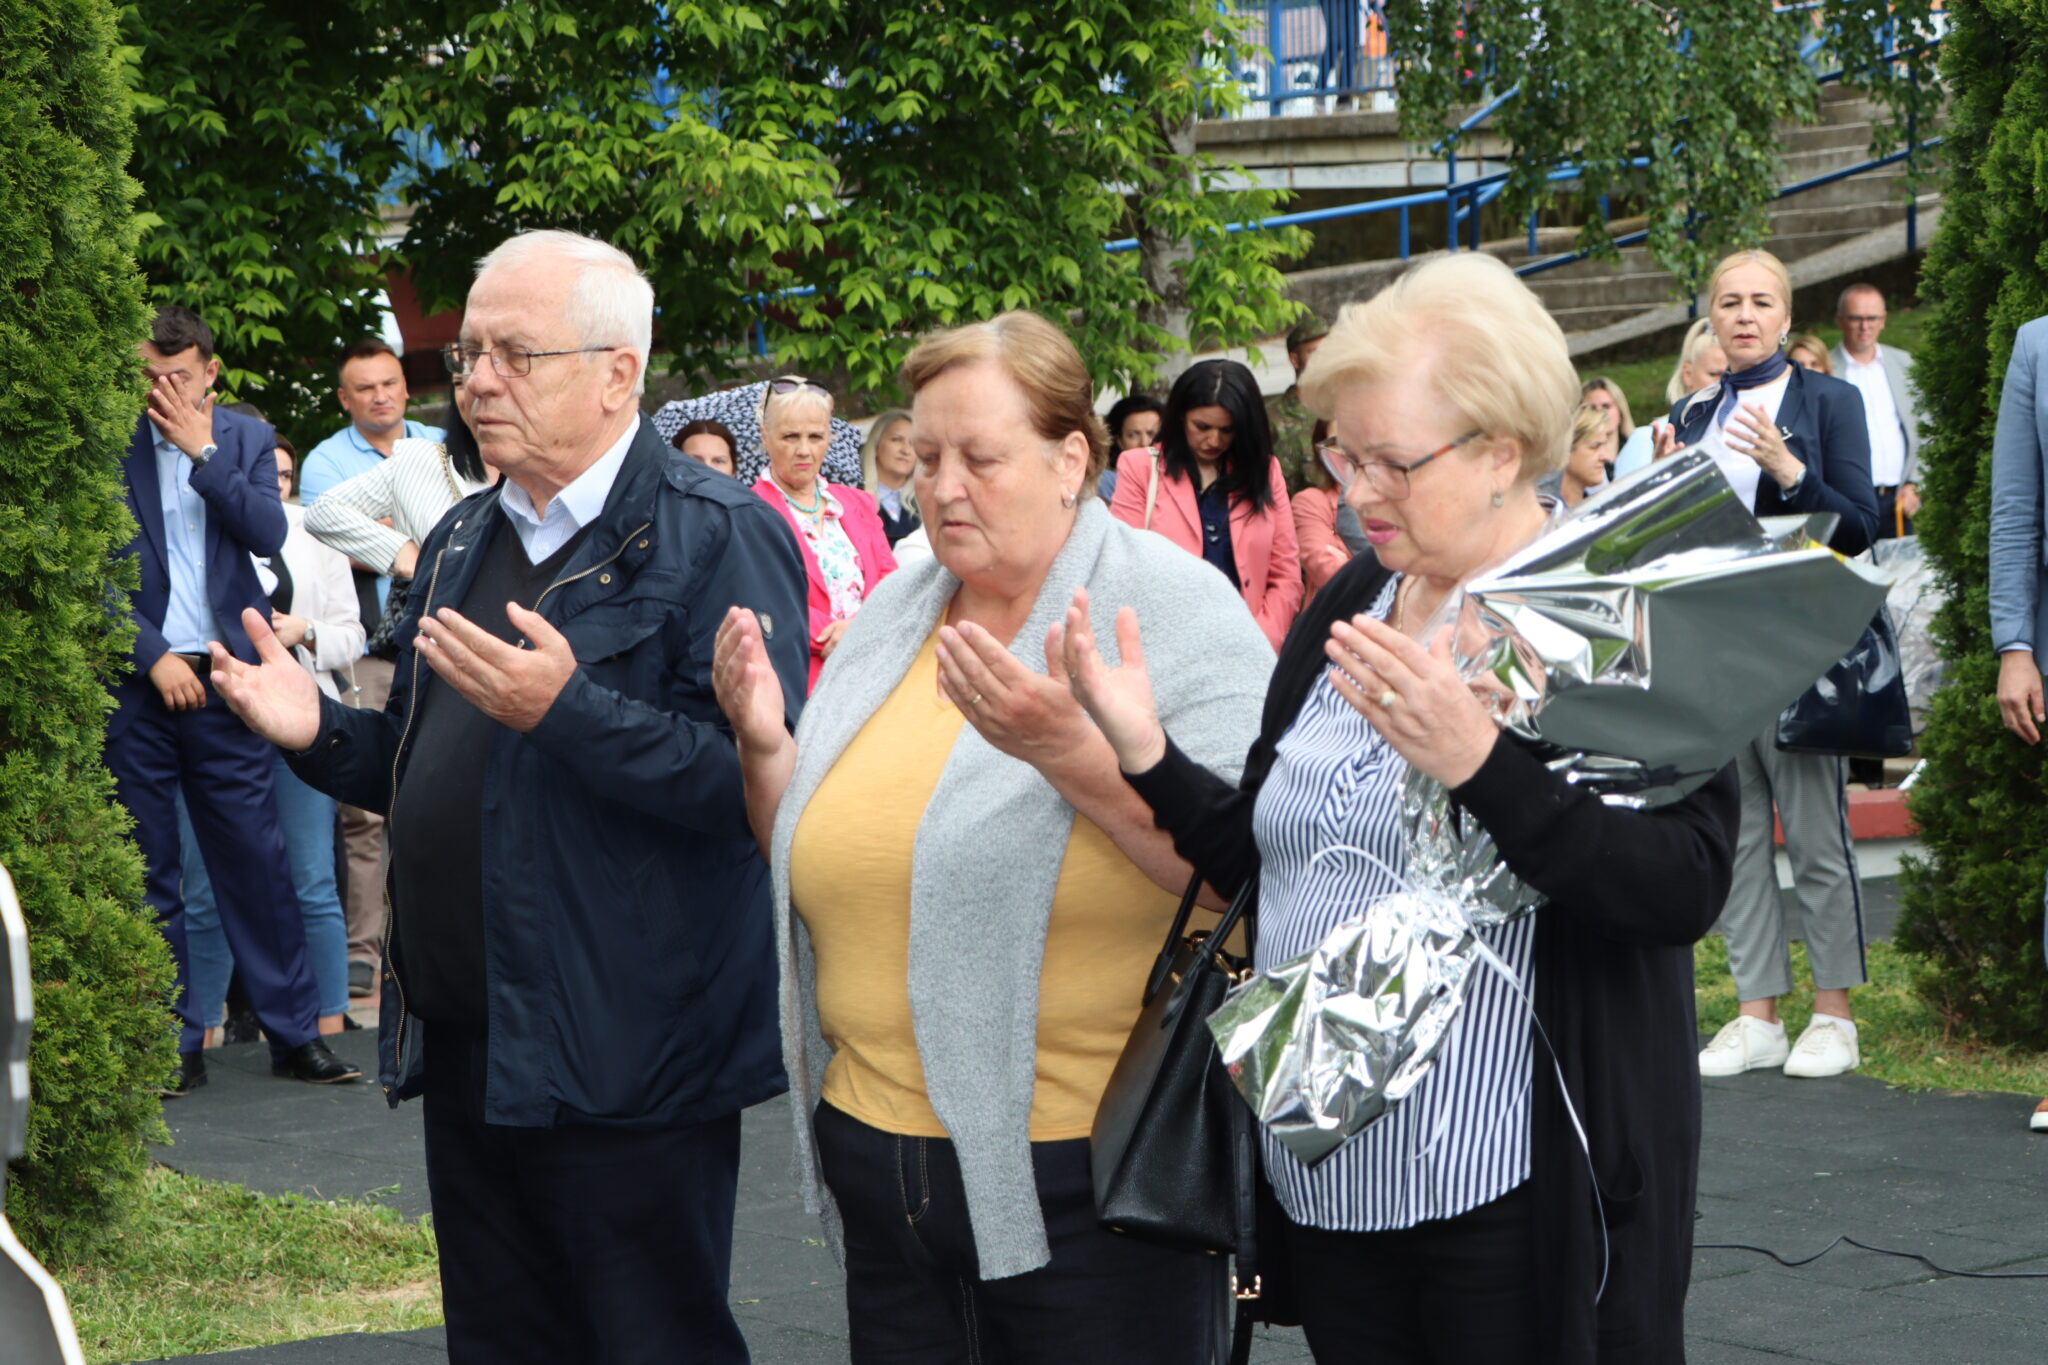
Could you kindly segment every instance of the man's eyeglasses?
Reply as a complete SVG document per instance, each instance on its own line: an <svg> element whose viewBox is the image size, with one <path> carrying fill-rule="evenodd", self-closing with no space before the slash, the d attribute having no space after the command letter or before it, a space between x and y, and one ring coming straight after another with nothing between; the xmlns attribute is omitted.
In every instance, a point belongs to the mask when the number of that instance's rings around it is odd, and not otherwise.
<svg viewBox="0 0 2048 1365"><path fill-rule="evenodd" d="M1396 460L1355 455L1337 442L1327 441L1317 447L1317 453L1325 467L1344 489L1349 489L1356 480L1363 478L1381 498L1387 501L1402 501L1409 496L1411 475L1417 470L1444 455L1482 437L1484 432L1473 431L1412 460ZM1373 447L1374 451L1389 452L1388 447Z"/></svg>
<svg viewBox="0 0 2048 1365"><path fill-rule="evenodd" d="M534 359L565 355L610 352L623 349L617 345L584 347L565 350L539 351L513 346L482 348L451 343L442 348L442 354L451 376L460 379L474 374L485 356L500 377L523 377L530 374Z"/></svg>

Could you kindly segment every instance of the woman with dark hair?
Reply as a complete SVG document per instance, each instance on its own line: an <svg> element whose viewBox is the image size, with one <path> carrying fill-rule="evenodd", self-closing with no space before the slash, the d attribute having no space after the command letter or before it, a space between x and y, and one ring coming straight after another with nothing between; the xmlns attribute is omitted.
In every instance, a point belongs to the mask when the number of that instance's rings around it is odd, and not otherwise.
<svg viewBox="0 0 2048 1365"><path fill-rule="evenodd" d="M738 444L734 435L725 424L714 419L697 419L689 422L677 429L670 442L674 448L698 463L731 477L736 475Z"/></svg>
<svg viewBox="0 0 2048 1365"><path fill-rule="evenodd" d="M1229 577L1276 649L1302 603L1303 587L1296 534L1283 474L1273 456L1263 397L1249 368L1235 361L1211 360L1192 365L1173 385L1163 414L1159 449L1126 449L1118 458L1113 515L1128 524L1155 531L1210 562Z"/></svg>
<svg viewBox="0 0 2048 1365"><path fill-rule="evenodd" d="M1135 393L1125 397L1112 406L1104 420L1109 434L1110 450L1118 452L1135 449L1155 447L1158 441L1165 406L1147 393ZM1105 503L1113 503L1117 479L1114 468L1103 470L1097 482L1097 493Z"/></svg>

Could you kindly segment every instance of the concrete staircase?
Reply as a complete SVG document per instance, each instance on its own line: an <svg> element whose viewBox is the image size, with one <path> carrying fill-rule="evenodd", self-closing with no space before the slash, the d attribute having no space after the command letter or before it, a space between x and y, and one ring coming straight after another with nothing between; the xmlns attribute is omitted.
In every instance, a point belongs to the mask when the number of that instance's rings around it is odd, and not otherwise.
<svg viewBox="0 0 2048 1365"><path fill-rule="evenodd" d="M1897 164L1779 201L1772 210L1769 249L1790 264L1903 220L1905 165ZM1626 249L1619 261L1583 262L1532 277L1530 282L1568 334L1594 332L1673 300L1671 275L1656 267L1643 247ZM1820 124L1785 130L1782 183L1801 181L1868 160L1873 119L1884 118L1883 111L1856 92L1837 84L1823 87ZM1571 249L1571 229L1540 234L1539 244L1547 253ZM1509 244L1503 259L1518 265L1527 260L1526 242Z"/></svg>
<svg viewBox="0 0 2048 1365"><path fill-rule="evenodd" d="M1821 290L1834 278L1865 274L1905 255L1903 163L1870 172L1786 199L1773 206L1768 247L1791 266L1796 291ZM1683 301L1675 306L1673 277L1652 263L1645 247L1627 248L1618 261L1582 261L1531 277L1530 283L1573 341L1574 354L1588 357L1663 346L1688 318ZM1822 87L1818 124L1784 129L1781 184L1794 183L1867 161L1873 121L1886 118L1885 112L1855 91L1833 84ZM1289 293L1328 315L1348 300L1370 296L1414 261L1378 260L1293 273ZM1514 267L1574 249L1576 227L1540 230L1535 255L1530 255L1526 235L1485 243L1482 249ZM1923 249L1932 232L1939 194L1925 193L1920 197L1919 245ZM1814 311L1820 295L1795 300L1800 318L1825 315ZM1641 228L1638 220L1615 223L1616 236Z"/></svg>

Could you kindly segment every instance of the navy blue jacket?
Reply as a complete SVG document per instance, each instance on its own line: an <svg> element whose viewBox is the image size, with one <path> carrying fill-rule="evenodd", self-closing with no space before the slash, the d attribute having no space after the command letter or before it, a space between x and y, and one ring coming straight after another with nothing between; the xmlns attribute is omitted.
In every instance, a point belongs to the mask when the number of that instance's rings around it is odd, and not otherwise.
<svg viewBox="0 0 2048 1365"><path fill-rule="evenodd" d="M487 754L483 799L485 975L488 1031L485 1121L512 1126L599 1125L655 1129L725 1116L783 1091L767 869L749 831L735 741L712 691L713 638L731 605L752 607L770 628L769 649L793 721L804 694L808 660L805 572L784 521L746 487L675 452L643 421L601 514L536 607L570 641L579 666L538 727L523 735L499 726ZM423 689L446 686L412 648L421 614L464 602L492 536L516 534L500 504L502 483L454 506L422 544L387 709L369 713L323 698L319 737L290 764L309 784L365 809L387 813L407 772L409 730ZM406 932L407 887L392 883L381 1019L380 1078L393 1105L421 1090L422 1021L410 1016L388 945Z"/></svg>
<svg viewBox="0 0 2048 1365"><path fill-rule="evenodd" d="M253 663L257 657L240 619L243 608L254 607L268 619L271 609L249 556L269 557L279 552L287 535L287 520L279 497L274 429L268 424L216 405L212 439L218 450L205 466L194 470L189 483L206 504L205 565L207 597L225 647L239 659ZM141 585L129 596L137 633L131 656L134 669L113 688L116 702L124 710L153 690L146 673L170 649L160 629L168 607L170 586L155 445L156 431L146 415L139 417L122 465L127 505L139 528L136 537L119 553L139 556ZM122 728L119 712L110 724L110 738Z"/></svg>
<svg viewBox="0 0 2048 1365"><path fill-rule="evenodd" d="M1789 363L1787 387L1777 415L1777 425L1791 453L1805 465L1807 475L1790 498L1767 473L1760 478L1753 513L1759 517L1832 511L1841 517L1829 545L1842 554L1860 553L1876 539L1879 506L1871 477L1868 429L1860 391L1848 383ZM1718 382L1675 403L1669 416L1680 447L1697 443L1706 433L1723 391Z"/></svg>

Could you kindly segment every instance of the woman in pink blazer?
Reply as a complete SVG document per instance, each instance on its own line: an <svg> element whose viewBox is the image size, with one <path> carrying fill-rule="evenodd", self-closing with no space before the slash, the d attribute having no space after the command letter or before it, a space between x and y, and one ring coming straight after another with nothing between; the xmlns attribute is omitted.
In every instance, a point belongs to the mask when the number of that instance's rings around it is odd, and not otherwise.
<svg viewBox="0 0 2048 1365"><path fill-rule="evenodd" d="M807 692L815 687L825 660L832 653L847 625L878 581L897 567L874 498L858 488L826 484L819 475L829 441L833 403L828 390L794 377L773 381L764 397L760 425L768 466L753 490L782 514L791 527L806 568L810 662Z"/></svg>
<svg viewBox="0 0 2048 1365"><path fill-rule="evenodd" d="M1273 455L1263 400L1249 368L1234 361L1212 360L1193 365L1178 378L1167 399L1158 452L1136 448L1119 455L1111 513L1126 524L1153 530L1212 563L1230 577L1276 651L1303 601L1303 584L1296 532L1282 472Z"/></svg>

